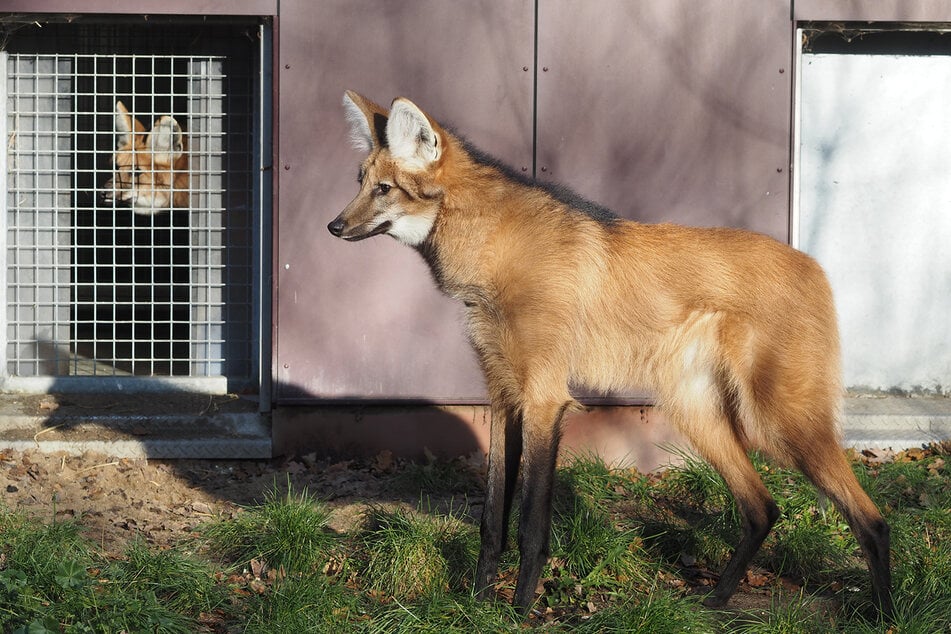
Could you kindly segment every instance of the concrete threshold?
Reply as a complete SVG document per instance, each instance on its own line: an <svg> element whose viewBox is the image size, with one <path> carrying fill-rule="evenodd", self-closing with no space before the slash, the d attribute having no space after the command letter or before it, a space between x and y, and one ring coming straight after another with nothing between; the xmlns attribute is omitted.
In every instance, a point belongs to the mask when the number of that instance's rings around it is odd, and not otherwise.
<svg viewBox="0 0 951 634"><path fill-rule="evenodd" d="M274 447L269 416L258 413L255 401L230 395L175 393L163 394L48 394L42 395L0 394L0 449L64 452L74 455L92 451L119 458L192 459L270 459L276 450L299 448L297 441L285 446ZM847 397L843 422L843 445L857 449L874 448L900 450L951 439L951 398L889 397ZM644 416L654 408L594 408L598 410L623 412L623 436L644 440ZM320 446L326 448L341 430L326 428L334 415L319 410L308 412L306 428L320 429ZM439 446L433 430L413 427L407 431L414 446ZM601 428L589 413L583 424L586 436ZM487 420L476 426L470 416L458 416L478 432L487 432ZM402 411L402 417L418 423L425 412ZM440 422L438 429L445 434L445 421ZM619 433L618 424L607 426ZM285 408L289 415L299 408ZM345 430L355 426L352 422L343 426ZM617 445L617 438L605 445ZM359 454L359 448L348 447Z"/></svg>
<svg viewBox="0 0 951 634"><path fill-rule="evenodd" d="M258 412L256 402L231 395L216 395L181 393L157 394L107 394L52 394L40 395L0 394L0 449L36 450L77 455L90 451L118 458L187 459L267 459L272 457L271 429L268 420Z"/></svg>
<svg viewBox="0 0 951 634"><path fill-rule="evenodd" d="M846 398L843 425L843 445L857 449L870 448L900 450L917 447L931 443L951 440L951 398L931 397L906 397L892 396L859 397Z"/></svg>

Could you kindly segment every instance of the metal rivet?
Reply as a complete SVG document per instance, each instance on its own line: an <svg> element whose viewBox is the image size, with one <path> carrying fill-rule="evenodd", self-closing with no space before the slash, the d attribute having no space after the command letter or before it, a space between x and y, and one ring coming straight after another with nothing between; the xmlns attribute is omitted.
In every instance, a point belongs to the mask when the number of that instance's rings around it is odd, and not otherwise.
<svg viewBox="0 0 951 634"><path fill-rule="evenodd" d="M784 69L780 68L782 69L779 69L779 73L782 74L784 73Z"/></svg>
<svg viewBox="0 0 951 634"><path fill-rule="evenodd" d="M543 67L543 72L548 72L549 68L547 67Z"/></svg>
<svg viewBox="0 0 951 634"><path fill-rule="evenodd" d="M529 66L523 66L523 71L527 72L530 69Z"/></svg>
<svg viewBox="0 0 951 634"><path fill-rule="evenodd" d="M284 67L285 69L289 69L291 68L290 64L285 64Z"/></svg>
<svg viewBox="0 0 951 634"><path fill-rule="evenodd" d="M541 166L541 171L543 172L547 172L548 170L548 168L543 166L542 168Z"/></svg>
<svg viewBox="0 0 951 634"><path fill-rule="evenodd" d="M290 166L289 164L285 164L284 166L284 170L290 170Z"/></svg>
<svg viewBox="0 0 951 634"><path fill-rule="evenodd" d="M290 269L290 265L291 264L287 263L284 266L285 271Z"/></svg>

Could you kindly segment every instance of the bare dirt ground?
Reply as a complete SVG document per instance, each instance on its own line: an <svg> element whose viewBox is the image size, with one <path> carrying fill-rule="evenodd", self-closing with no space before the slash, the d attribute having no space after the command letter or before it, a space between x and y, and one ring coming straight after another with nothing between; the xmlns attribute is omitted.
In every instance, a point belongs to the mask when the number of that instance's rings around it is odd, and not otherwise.
<svg viewBox="0 0 951 634"><path fill-rule="evenodd" d="M352 528L369 502L390 502L418 506L420 492L411 493L407 487L400 487L399 470L406 464L384 452L374 459L335 461L308 456L287 460L232 461L117 459L91 452L77 457L33 451L0 451L0 504L11 510L19 510L45 520L76 518L89 536L107 552L121 552L128 539L141 538L159 547L167 547L187 537L199 523L239 512L240 507L263 502L269 492L286 490L289 483L296 492L305 488L332 508L331 528L342 531ZM481 511L481 491L477 487L467 495L471 511ZM434 510L451 501L447 500L432 500ZM465 495L459 495L454 507L458 511Z"/></svg>

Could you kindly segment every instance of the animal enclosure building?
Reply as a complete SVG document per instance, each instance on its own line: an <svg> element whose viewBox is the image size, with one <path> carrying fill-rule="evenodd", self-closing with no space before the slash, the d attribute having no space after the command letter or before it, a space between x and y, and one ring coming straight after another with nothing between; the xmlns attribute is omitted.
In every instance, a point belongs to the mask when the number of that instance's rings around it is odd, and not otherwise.
<svg viewBox="0 0 951 634"><path fill-rule="evenodd" d="M847 388L845 438L892 447L951 435L951 346L944 317L951 311L951 261L946 244L949 148L943 106L951 96L951 1L853 0L513 0L504 2L423 0L129 0L5 0L0 7L0 242L0 410L23 395L25 417L42 428L21 436L48 439L79 420L133 437L113 410L92 402L75 414L38 409L27 396L95 394L110 404L147 393L150 406L193 397L180 428L191 435L224 423L228 437L241 435L228 408L240 405L265 439L255 454L316 451L467 454L487 449L489 415L482 374L463 329L464 307L437 292L419 254L382 235L357 246L335 239L326 228L358 191L353 177L363 156L352 149L340 99L348 88L384 105L402 95L522 176L561 185L629 220L746 228L791 244L818 259L831 279L839 317ZM668 459L655 445L671 440L647 391L581 395L593 412L568 418L564 446L649 468ZM218 444L206 456L239 456ZM912 423L899 434L894 410ZM12 435L0 423L0 449Z"/></svg>
<svg viewBox="0 0 951 634"><path fill-rule="evenodd" d="M5 189L0 214L6 318L2 331L2 383L7 389L110 390L126 381L146 378L188 390L240 390L258 381L260 346L257 312L261 289L262 209L259 193L261 138L257 105L260 96L259 31L254 24L199 24L182 21L153 24L115 19L16 26L9 29L0 64L7 76L0 88L0 127L7 145L0 166ZM144 206L130 203L126 198L165 188L157 147L174 143L187 176L177 186L176 201ZM137 162L124 177L116 171L117 149L134 137L139 142ZM150 130L162 116L169 125ZM120 130L126 122L136 130ZM124 120L117 109L129 110Z"/></svg>

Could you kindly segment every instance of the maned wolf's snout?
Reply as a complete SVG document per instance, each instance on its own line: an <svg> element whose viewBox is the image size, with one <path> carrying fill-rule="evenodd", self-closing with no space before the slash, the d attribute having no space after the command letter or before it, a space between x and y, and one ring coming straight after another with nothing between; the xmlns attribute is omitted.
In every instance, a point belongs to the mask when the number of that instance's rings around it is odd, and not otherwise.
<svg viewBox="0 0 951 634"><path fill-rule="evenodd" d="M345 227L344 221L339 217L336 218L328 224L328 229L330 233L337 237L341 237Z"/></svg>
<svg viewBox="0 0 951 634"><path fill-rule="evenodd" d="M328 229L330 233L345 240L353 242L358 241L387 232L393 224L388 220L380 223L374 226L367 227L366 223L348 228L348 224L343 218L345 212L328 224Z"/></svg>

